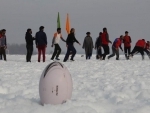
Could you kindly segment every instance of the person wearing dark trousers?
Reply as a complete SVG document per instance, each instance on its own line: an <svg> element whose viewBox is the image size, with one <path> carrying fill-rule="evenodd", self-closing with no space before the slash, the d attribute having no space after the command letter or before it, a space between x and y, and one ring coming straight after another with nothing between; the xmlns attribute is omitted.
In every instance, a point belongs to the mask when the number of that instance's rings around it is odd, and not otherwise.
<svg viewBox="0 0 150 113"><path fill-rule="evenodd" d="M6 30L4 28L2 31L2 36L0 38L0 56L4 56L3 57L6 62L6 54L7 44L6 37L5 33L6 35Z"/></svg>
<svg viewBox="0 0 150 113"><path fill-rule="evenodd" d="M86 60L91 58L93 51L94 46L92 37L90 36L90 32L85 33L87 34L87 35L84 40L83 45L83 47L81 48L85 49L86 59Z"/></svg>
<svg viewBox="0 0 150 113"><path fill-rule="evenodd" d="M146 45L145 39L141 39L137 41L135 46L131 53L130 52L129 58L133 57L135 54L140 53L142 57L142 60L144 60L144 49Z"/></svg>
<svg viewBox="0 0 150 113"><path fill-rule="evenodd" d="M27 53L26 58L26 62L31 62L31 59L33 51L33 42L35 39L36 38L32 37L32 31L29 27L29 30L28 28L25 36L26 44Z"/></svg>
<svg viewBox="0 0 150 113"><path fill-rule="evenodd" d="M39 32L37 32L35 36L35 40L36 46L38 50L38 62L40 62L41 58L41 53L43 56L43 62L45 62L45 56L47 44L47 37L45 32L44 31L44 26L42 26L39 28Z"/></svg>
<svg viewBox="0 0 150 113"><path fill-rule="evenodd" d="M99 38L98 36L95 43L96 55L96 59L101 59L102 55L101 49L102 43L102 38L101 40L102 32L100 32L99 34Z"/></svg>
<svg viewBox="0 0 150 113"><path fill-rule="evenodd" d="M109 39L109 35L107 31L107 28L103 28L102 39L102 45L104 52L102 55L102 60L105 60L106 55L110 54L109 53L109 45L107 44L112 43Z"/></svg>
<svg viewBox="0 0 150 113"><path fill-rule="evenodd" d="M75 37L75 29L73 28L71 28L70 33L67 38L66 43L67 48L67 52L63 61L66 62L68 59L71 52L72 54L71 59L69 60L74 61L74 57L76 53L76 50L73 44L75 42L79 44L80 45L81 45Z"/></svg>
<svg viewBox="0 0 150 113"><path fill-rule="evenodd" d="M52 41L52 46L51 47L55 46L55 48L52 56L51 59L52 60L55 58L57 60L61 60L59 58L60 52L61 54L61 49L59 45L60 39L65 42L66 42L63 38L61 34L61 28L57 28L57 33L55 33ZM56 58L54 57L56 56Z"/></svg>
<svg viewBox="0 0 150 113"><path fill-rule="evenodd" d="M125 31L125 35L123 40L124 46L124 48L125 58L128 59L131 51L131 41L132 43L131 38L128 34L128 31Z"/></svg>
<svg viewBox="0 0 150 113"><path fill-rule="evenodd" d="M116 38L114 42L113 41L112 50L113 53L109 56L108 57L109 60L110 58L115 56L116 53L116 60L119 60L119 46L122 51L123 51L122 47L121 46L123 38L123 35L121 35L120 38Z"/></svg>

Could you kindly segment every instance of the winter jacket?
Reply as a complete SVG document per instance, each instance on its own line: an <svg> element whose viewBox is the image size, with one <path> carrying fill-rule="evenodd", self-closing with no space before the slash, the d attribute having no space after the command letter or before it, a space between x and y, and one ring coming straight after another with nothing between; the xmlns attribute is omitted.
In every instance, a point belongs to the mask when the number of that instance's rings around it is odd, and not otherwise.
<svg viewBox="0 0 150 113"><path fill-rule="evenodd" d="M122 40L121 42L120 38L116 38L114 41L112 46L118 49L120 47L122 50L121 43L122 45Z"/></svg>
<svg viewBox="0 0 150 113"><path fill-rule="evenodd" d="M29 32L26 32L25 38L26 42L26 45L32 46L33 44L33 40L35 40Z"/></svg>
<svg viewBox="0 0 150 113"><path fill-rule="evenodd" d="M124 47L131 47L131 37L129 36L124 36L123 43L124 43Z"/></svg>
<svg viewBox="0 0 150 113"><path fill-rule="evenodd" d="M145 49L150 49L150 46L147 42L146 45Z"/></svg>
<svg viewBox="0 0 150 113"><path fill-rule="evenodd" d="M102 44L104 45L108 45L109 41L109 34L107 32L103 32L105 33L102 33Z"/></svg>
<svg viewBox="0 0 150 113"><path fill-rule="evenodd" d="M145 41L141 39L142 40L138 40L135 46L145 48L146 44L146 42Z"/></svg>
<svg viewBox="0 0 150 113"><path fill-rule="evenodd" d="M4 47L7 46L6 36L1 36L0 39L0 47Z"/></svg>
<svg viewBox="0 0 150 113"><path fill-rule="evenodd" d="M95 44L95 48L99 48L97 47L102 46L102 40L100 36L98 37L97 38Z"/></svg>
<svg viewBox="0 0 150 113"><path fill-rule="evenodd" d="M92 54L94 46L93 42L92 37L88 36L86 36L83 43L83 47L85 50L85 54L88 55L88 54Z"/></svg>
<svg viewBox="0 0 150 113"><path fill-rule="evenodd" d="M79 43L77 39L75 38L74 33L70 33L67 38L66 42L67 46L68 44L72 44L72 46L74 42L75 42Z"/></svg>
<svg viewBox="0 0 150 113"><path fill-rule="evenodd" d="M43 45L47 46L47 37L45 33L46 32L40 31L36 33L35 40L36 46L45 46Z"/></svg>

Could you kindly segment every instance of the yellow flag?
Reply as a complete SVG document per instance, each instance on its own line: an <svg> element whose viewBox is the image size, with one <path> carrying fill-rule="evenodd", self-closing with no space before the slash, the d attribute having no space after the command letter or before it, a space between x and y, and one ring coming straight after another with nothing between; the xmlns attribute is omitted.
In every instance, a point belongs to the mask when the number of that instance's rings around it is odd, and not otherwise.
<svg viewBox="0 0 150 113"><path fill-rule="evenodd" d="M70 23L69 18L69 14L67 14L66 23L66 31L69 35L70 31Z"/></svg>

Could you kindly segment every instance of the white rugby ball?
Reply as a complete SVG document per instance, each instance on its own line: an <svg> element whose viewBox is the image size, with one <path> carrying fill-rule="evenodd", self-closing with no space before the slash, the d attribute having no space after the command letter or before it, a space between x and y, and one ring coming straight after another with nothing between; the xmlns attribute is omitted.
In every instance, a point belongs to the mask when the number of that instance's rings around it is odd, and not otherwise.
<svg viewBox="0 0 150 113"><path fill-rule="evenodd" d="M39 84L39 92L40 98L42 105L47 104L51 104L55 105L57 104L61 104L65 102L69 99L71 99L72 93L72 91L73 85L71 76L67 68L62 64L58 62L54 62L50 64L44 69L44 70L41 76Z"/></svg>

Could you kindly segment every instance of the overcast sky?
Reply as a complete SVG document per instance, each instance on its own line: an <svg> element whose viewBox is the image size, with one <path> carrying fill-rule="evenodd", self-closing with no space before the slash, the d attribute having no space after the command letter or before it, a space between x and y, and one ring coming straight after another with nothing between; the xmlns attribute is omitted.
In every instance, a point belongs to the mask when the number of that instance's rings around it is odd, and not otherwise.
<svg viewBox="0 0 150 113"><path fill-rule="evenodd" d="M65 29L66 14L69 13L70 17L71 27L74 27L76 30L76 37L79 41L82 44L87 31L90 31L93 39L94 43L96 38L103 27L107 27L110 38L111 41L123 34L124 36L124 31L128 30L131 37L133 41L133 47L138 39L145 38L146 40L150 40L150 4L150 0L0 0L0 29L5 28L7 31L7 37L8 43L25 43L25 33L28 27L33 30L33 37L41 25L45 26L45 31L47 35L48 39L48 52L54 48L50 48L53 35L56 30L57 22L57 13L60 12L60 17L62 29L62 34L65 40L67 36ZM61 42L60 44L64 52L66 52L66 47L64 42ZM78 52L83 52L83 49L75 43Z"/></svg>

